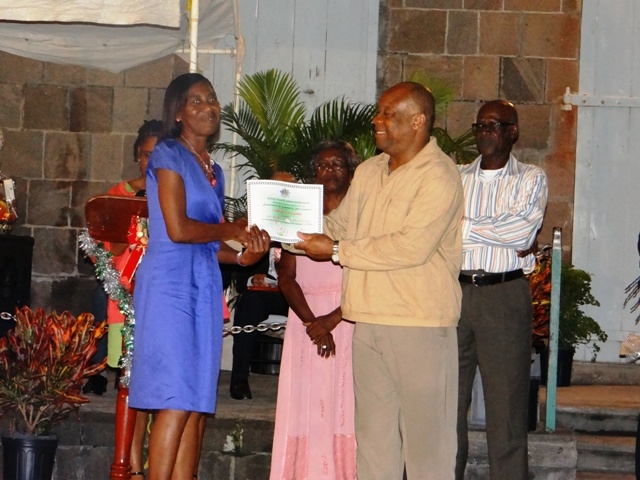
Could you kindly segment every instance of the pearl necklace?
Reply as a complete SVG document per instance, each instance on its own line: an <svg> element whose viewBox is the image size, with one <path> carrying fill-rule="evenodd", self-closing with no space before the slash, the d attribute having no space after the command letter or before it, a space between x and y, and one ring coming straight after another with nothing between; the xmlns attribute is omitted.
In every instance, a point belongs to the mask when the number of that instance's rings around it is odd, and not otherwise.
<svg viewBox="0 0 640 480"><path fill-rule="evenodd" d="M208 180L212 187L215 187L217 183L215 173L212 167L210 162L205 162L202 158L197 152L196 150L184 136L180 135L181 139L186 143L191 150L195 156L199 164L202 168Z"/></svg>

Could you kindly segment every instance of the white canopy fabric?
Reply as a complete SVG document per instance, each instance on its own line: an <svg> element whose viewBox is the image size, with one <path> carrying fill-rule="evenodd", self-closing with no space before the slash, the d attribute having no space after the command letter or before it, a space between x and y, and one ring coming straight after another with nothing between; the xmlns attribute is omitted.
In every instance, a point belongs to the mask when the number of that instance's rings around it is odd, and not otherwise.
<svg viewBox="0 0 640 480"><path fill-rule="evenodd" d="M178 28L180 24L180 6L178 1L150 0L139 2L128 0L96 0L89 2L85 0L30 0L26 2L16 2L16 0L0 0L0 9L4 20L31 22L77 22L122 25L147 24Z"/></svg>
<svg viewBox="0 0 640 480"><path fill-rule="evenodd" d="M176 52L181 49L189 51L189 21L186 9L186 0L129 0L128 4L136 4L138 13L144 12L144 25L107 25L97 24L90 18L96 14L88 8L89 17L78 23L68 23L24 22L19 22L4 20L16 14L15 8L6 6L11 0L0 0L0 50L16 55L55 63L79 65L107 70L115 73ZM217 48L218 42L226 36L236 37L236 26L233 0L199 0L198 50L211 50ZM173 28L149 25L154 9L158 9L158 4L178 4L179 28ZM38 2L41 9L55 10L71 0L30 0L30 4ZM72 0L80 11L86 11L88 6L99 2L92 0ZM128 3L121 0L104 0L98 3Z"/></svg>

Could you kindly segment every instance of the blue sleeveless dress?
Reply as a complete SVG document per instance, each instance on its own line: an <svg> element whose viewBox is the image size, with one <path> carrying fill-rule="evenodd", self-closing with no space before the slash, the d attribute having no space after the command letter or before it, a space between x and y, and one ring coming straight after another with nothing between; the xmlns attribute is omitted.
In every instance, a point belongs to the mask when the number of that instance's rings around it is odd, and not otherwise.
<svg viewBox="0 0 640 480"><path fill-rule="evenodd" d="M162 142L156 146L149 160L146 183L149 214L149 241L147 250L136 273L134 292L135 327L129 398L130 407L140 409L172 409L210 413L215 413L217 384L221 358L223 322L222 303L222 282L217 257L219 242L200 244L173 243L168 237L159 203L156 170L160 168L172 170L181 176L185 186L187 216L198 221L218 224L222 218L222 208L219 196L220 188L212 188L192 154L177 141L170 139Z"/></svg>

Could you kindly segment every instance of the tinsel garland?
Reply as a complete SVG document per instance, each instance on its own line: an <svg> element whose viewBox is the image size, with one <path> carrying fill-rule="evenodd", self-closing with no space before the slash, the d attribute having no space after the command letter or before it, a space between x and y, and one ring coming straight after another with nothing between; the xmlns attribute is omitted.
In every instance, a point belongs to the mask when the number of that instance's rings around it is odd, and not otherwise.
<svg viewBox="0 0 640 480"><path fill-rule="evenodd" d="M80 247L87 256L94 259L94 265L97 278L102 281L104 289L110 298L117 303L119 308L125 319L122 331L123 339L123 354L120 358L119 365L121 369L120 385L128 389L130 378L130 368L132 363L133 349L133 333L135 322L132 296L122 284L120 273L114 266L111 252L105 249L102 243L96 243L89 234L87 229L82 229L79 236Z"/></svg>

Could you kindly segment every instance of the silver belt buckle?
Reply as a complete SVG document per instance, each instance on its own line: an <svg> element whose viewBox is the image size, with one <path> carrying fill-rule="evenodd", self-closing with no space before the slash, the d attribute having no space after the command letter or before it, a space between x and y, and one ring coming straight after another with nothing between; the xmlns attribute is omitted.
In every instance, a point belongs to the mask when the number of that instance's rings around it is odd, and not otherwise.
<svg viewBox="0 0 640 480"><path fill-rule="evenodd" d="M476 286L480 286L477 282L476 284L477 280L478 280L482 278L482 275L477 273L475 273L471 275L472 285Z"/></svg>

